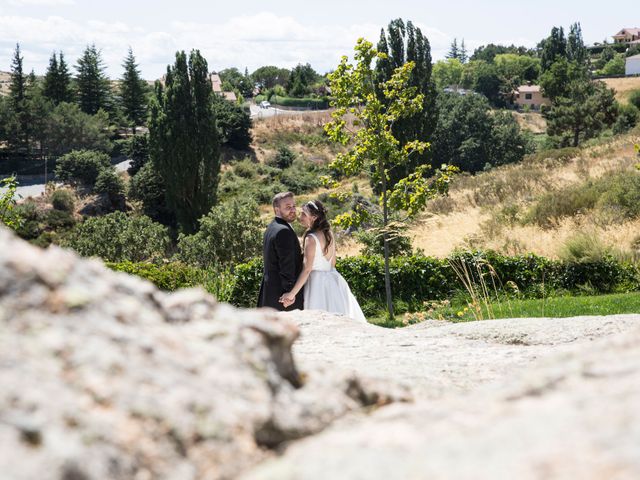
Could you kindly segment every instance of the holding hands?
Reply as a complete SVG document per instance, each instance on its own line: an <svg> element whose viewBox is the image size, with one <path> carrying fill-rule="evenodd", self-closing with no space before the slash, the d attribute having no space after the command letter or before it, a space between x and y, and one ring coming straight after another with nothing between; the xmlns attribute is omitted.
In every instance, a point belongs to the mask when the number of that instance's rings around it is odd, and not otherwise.
<svg viewBox="0 0 640 480"><path fill-rule="evenodd" d="M289 307L291 305L295 302L295 295L291 292L287 292L280 297L279 302L283 304L285 308Z"/></svg>

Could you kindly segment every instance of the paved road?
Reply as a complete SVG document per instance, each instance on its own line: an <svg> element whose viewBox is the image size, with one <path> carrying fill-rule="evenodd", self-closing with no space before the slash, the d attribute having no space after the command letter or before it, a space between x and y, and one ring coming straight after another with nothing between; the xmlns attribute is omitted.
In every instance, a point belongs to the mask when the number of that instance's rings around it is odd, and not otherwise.
<svg viewBox="0 0 640 480"><path fill-rule="evenodd" d="M252 104L250 106L251 118L256 119L266 118L283 115L284 116L290 116L303 115L313 113L321 112L327 110L286 110L273 107L274 106L264 109L256 105Z"/></svg>
<svg viewBox="0 0 640 480"><path fill-rule="evenodd" d="M31 175L27 176L18 176L18 186L16 190L16 196L18 200L25 199L29 197L36 197L42 195L45 189L44 175ZM131 160L126 160L114 165L114 166L118 172L126 170L129 166ZM0 188L0 193L4 192L7 188ZM50 173L47 180L51 181L52 177Z"/></svg>

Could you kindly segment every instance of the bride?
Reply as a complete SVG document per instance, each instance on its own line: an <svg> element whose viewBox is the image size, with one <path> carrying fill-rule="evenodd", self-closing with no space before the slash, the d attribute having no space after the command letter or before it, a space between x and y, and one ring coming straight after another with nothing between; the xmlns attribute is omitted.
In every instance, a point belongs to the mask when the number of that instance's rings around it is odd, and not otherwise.
<svg viewBox="0 0 640 480"><path fill-rule="evenodd" d="M317 200L304 204L300 216L300 221L306 229L303 240L304 260L304 266L292 290L282 295L280 301L286 307L294 301L297 293L304 287L304 310L322 310L333 313L343 314L360 321L367 321L358 303L345 280L335 268L336 258L336 250L334 237L329 223L326 217L327 210L321 202Z"/></svg>

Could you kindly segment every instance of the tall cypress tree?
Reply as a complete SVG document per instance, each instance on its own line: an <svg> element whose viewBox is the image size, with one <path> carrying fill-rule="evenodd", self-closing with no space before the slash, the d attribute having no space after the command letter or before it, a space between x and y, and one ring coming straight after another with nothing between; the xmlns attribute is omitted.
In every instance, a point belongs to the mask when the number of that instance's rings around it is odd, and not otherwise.
<svg viewBox="0 0 640 480"><path fill-rule="evenodd" d="M45 74L43 92L44 96L53 101L56 105L62 102L72 102L72 97L70 79L70 75L62 52L60 52L59 59L54 51L49 62L49 66Z"/></svg>
<svg viewBox="0 0 640 480"><path fill-rule="evenodd" d="M190 52L188 64L185 52L177 52L174 66L167 68L165 87L156 81L155 97L151 106L149 129L149 149L153 165L166 184L166 198L168 209L174 213L181 230L186 233L194 233L198 227L198 219L207 213L216 202L220 160L219 142L212 99L212 88L206 61L197 49Z"/></svg>
<svg viewBox="0 0 640 480"><path fill-rule="evenodd" d="M128 54L123 64L124 72L120 86L120 101L123 112L133 129L135 135L136 126L144 123L147 111L146 97L147 85L142 79L131 48L129 48Z"/></svg>
<svg viewBox="0 0 640 480"><path fill-rule="evenodd" d="M20 49L20 45L16 43L16 47L12 61L11 70L10 97L12 101L13 105L16 110L19 108L19 104L24 101L26 94L27 79L23 69L23 58Z"/></svg>
<svg viewBox="0 0 640 480"><path fill-rule="evenodd" d="M96 49L95 45L87 46L83 54L78 60L76 68L78 73L76 80L79 105L82 111L89 114L96 114L100 108L110 111L111 103L111 94L109 81L104 72L105 68L100 52Z"/></svg>
<svg viewBox="0 0 640 480"><path fill-rule="evenodd" d="M379 52L386 54L386 58L379 59L376 65L375 71L378 84L390 79L394 69L399 67L410 61L414 62L415 66L410 77L410 85L417 88L417 92L424 95L422 110L414 115L400 119L393 125L393 134L403 145L412 140L417 139L429 141L437 125L436 92L435 85L431 77L432 73L432 61L430 43L426 36L409 21L405 24L402 19L396 19L389 23L386 36L383 28L377 48ZM414 153L407 163L396 167L389 173L391 187L398 181L413 172L417 166L430 163L430 154L428 150L422 154ZM383 99L383 93L378 89L378 98ZM373 186L378 192L378 185Z"/></svg>

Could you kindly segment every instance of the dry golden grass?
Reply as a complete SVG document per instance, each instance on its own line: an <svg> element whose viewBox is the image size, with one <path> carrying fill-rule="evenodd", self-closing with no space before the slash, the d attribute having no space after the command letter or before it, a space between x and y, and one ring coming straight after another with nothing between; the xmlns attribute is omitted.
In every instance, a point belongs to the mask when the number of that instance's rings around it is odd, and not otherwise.
<svg viewBox="0 0 640 480"><path fill-rule="evenodd" d="M640 129L632 133L616 138L597 146L581 149L578 157L563 161L546 159L526 160L519 164L506 166L474 176L462 175L452 182L449 198L436 200L429 207L429 211L421 215L409 231L414 247L424 250L424 254L445 257L458 247L492 249L508 254L517 254L529 252L556 258L563 244L577 232L584 231L597 236L606 244L621 249L629 249L632 241L640 235L640 219L616 224L615 219L600 218L595 214L566 219L548 230L535 225L522 226L499 221L498 216L505 208L523 212L543 193L613 173L632 169L638 160L632 145L640 142Z"/></svg>
<svg viewBox="0 0 640 480"><path fill-rule="evenodd" d="M535 134L541 134L546 132L546 121L541 113L531 112L523 113L514 111L512 113L514 117L518 123L521 129L530 131Z"/></svg>
<svg viewBox="0 0 640 480"><path fill-rule="evenodd" d="M610 88L612 88L616 92L615 96L618 101L622 103L627 103L630 93L634 90L640 90L640 77L624 77L620 78L603 79L602 81Z"/></svg>

